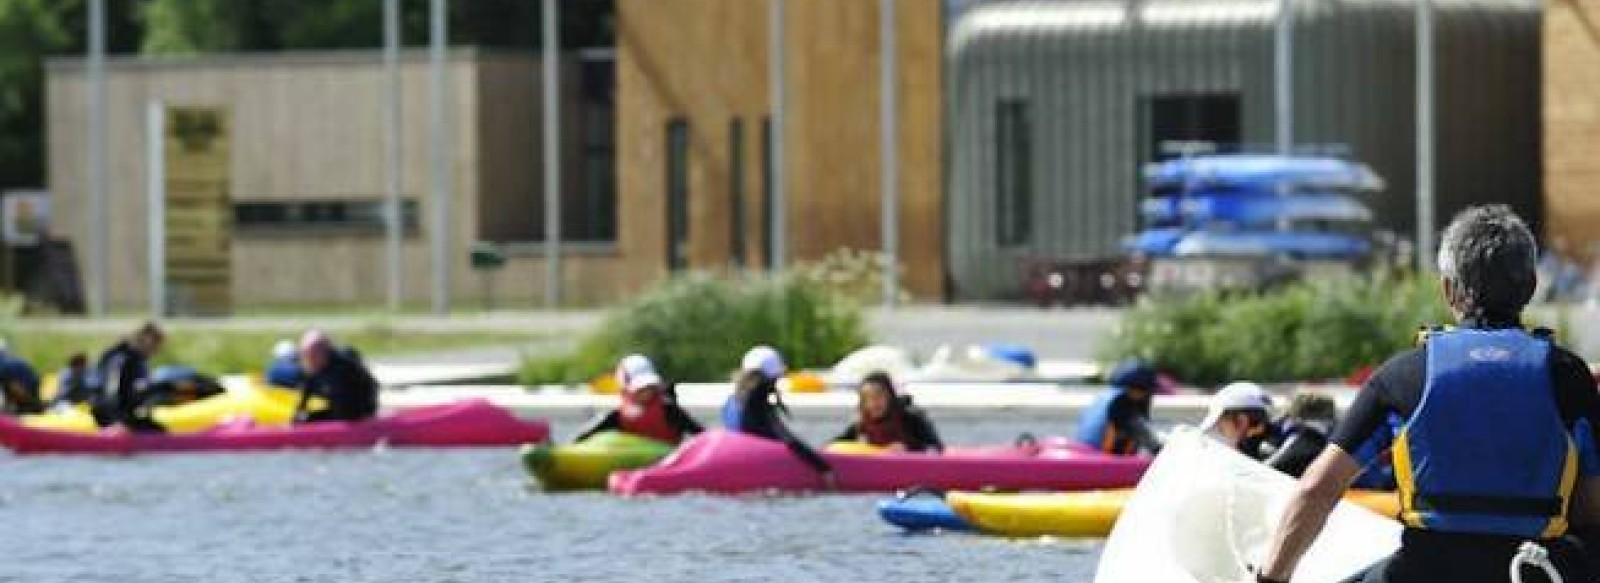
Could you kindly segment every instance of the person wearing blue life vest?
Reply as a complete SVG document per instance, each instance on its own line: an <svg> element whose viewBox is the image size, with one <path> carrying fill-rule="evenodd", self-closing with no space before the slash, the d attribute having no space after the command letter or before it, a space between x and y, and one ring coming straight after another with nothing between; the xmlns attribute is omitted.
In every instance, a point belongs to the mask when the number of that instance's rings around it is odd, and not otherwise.
<svg viewBox="0 0 1600 583"><path fill-rule="evenodd" d="M290 389L298 388L305 377L300 364L298 351L293 341L285 339L277 342L274 346L271 359L264 372L264 379L267 384L274 387Z"/></svg>
<svg viewBox="0 0 1600 583"><path fill-rule="evenodd" d="M778 383L786 373L786 367L778 351L768 346L758 346L749 350L742 360L741 369L736 378L733 392L723 406L721 413L723 426L727 430L783 442L795 455L821 475L825 486L834 487L834 476L831 466L814 450L790 431L781 418L788 413L778 393Z"/></svg>
<svg viewBox="0 0 1600 583"><path fill-rule="evenodd" d="M30 364L11 353L4 341L0 339L0 398L3 398L3 413L13 415L35 414L44 412L44 404L40 395L40 382L38 374Z"/></svg>
<svg viewBox="0 0 1600 583"><path fill-rule="evenodd" d="M1152 396L1157 384L1157 373L1149 364L1137 359L1127 359L1115 365L1107 376L1107 381L1111 388L1100 396L1081 414L1076 437L1077 441L1103 452L1118 455L1132 455L1142 450L1153 453L1160 451L1161 442L1149 425Z"/></svg>
<svg viewBox="0 0 1600 583"><path fill-rule="evenodd" d="M1403 420L1391 448L1404 529L1399 550L1351 581L1397 582L1505 583L1515 573L1524 582L1550 581L1543 572L1556 571L1564 581L1595 581L1581 546L1562 536L1571 532L1581 538L1600 523L1600 472L1591 428L1600 416L1600 396L1585 361L1554 343L1547 332L1524 330L1520 317L1535 288L1536 243L1526 225L1506 206L1470 207L1457 215L1441 236L1437 260L1444 295L1459 327L1425 335L1416 348L1392 357L1365 383L1331 441L1302 478L1274 534L1270 549L1256 575L1257 581L1287 581L1340 498L1363 467L1351 453L1381 430L1390 414Z"/></svg>

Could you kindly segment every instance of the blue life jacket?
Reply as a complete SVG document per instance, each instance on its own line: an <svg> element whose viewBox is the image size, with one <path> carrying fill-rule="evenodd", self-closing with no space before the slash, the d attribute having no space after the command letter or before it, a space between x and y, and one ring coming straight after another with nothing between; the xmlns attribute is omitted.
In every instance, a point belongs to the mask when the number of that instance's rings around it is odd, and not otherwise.
<svg viewBox="0 0 1600 583"><path fill-rule="evenodd" d="M1499 330L1462 329L1432 334L1426 339L1427 373L1422 400L1398 436L1392 453L1400 492L1402 520L1411 527L1445 532L1504 535L1535 540L1561 536L1567 529L1566 513L1579 468L1579 452L1562 420L1553 393L1548 361L1550 341L1519 329Z"/></svg>
<svg viewBox="0 0 1600 583"><path fill-rule="evenodd" d="M743 406L738 397L737 393L729 396L722 409L721 414L723 427L728 431L737 432L741 432L743 424Z"/></svg>
<svg viewBox="0 0 1600 583"><path fill-rule="evenodd" d="M296 359L292 358L273 359L265 372L264 379L269 385L285 388L298 388L302 383L305 377Z"/></svg>
<svg viewBox="0 0 1600 583"><path fill-rule="evenodd" d="M1102 394L1085 409L1080 416L1077 437L1077 441L1107 453L1122 455L1130 455L1136 452L1137 447L1133 440L1119 434L1111 419L1111 409L1117 400L1125 395L1126 389L1119 387L1114 387Z"/></svg>

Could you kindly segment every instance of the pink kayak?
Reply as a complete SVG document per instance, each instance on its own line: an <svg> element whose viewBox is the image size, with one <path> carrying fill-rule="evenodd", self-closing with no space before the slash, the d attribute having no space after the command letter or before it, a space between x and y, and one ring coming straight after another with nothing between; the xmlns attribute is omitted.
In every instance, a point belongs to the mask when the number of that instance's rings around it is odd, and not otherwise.
<svg viewBox="0 0 1600 583"><path fill-rule="evenodd" d="M918 486L941 489L964 490L1000 489L1065 491L1133 487L1151 462L1147 457L1118 457L1066 447L1023 447L952 451L944 455L889 453L870 455L822 453L834 470L837 490L847 492L889 492ZM609 491L619 495L668 494L695 491L718 493L738 493L754 491L817 491L825 488L820 475L793 455L783 443L714 429L684 443L677 451L651 468L613 472L609 480Z"/></svg>
<svg viewBox="0 0 1600 583"><path fill-rule="evenodd" d="M526 421L483 400L470 400L456 403L417 408L362 422L323 422L286 427L257 427L247 422L228 424L208 431L186 434L140 434L108 430L97 434L76 433L26 427L11 418L0 417L0 444L20 454L49 453L78 454L129 454L138 453L350 448L369 447L380 443L398 447L447 447L506 446L547 440L551 431L546 421Z"/></svg>

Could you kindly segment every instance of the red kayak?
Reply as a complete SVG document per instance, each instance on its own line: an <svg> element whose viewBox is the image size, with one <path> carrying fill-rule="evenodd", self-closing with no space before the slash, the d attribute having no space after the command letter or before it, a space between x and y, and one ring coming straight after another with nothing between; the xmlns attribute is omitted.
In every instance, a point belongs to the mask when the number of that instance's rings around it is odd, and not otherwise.
<svg viewBox="0 0 1600 583"><path fill-rule="evenodd" d="M185 434L133 433L117 430L88 434L27 427L10 418L0 416L0 444L20 454L133 454L137 453L251 451L282 449L362 448L382 444L397 447L451 447L506 446L546 441L550 434L549 424L543 420L526 421L480 398L456 403L416 408L371 420L356 422L321 422L285 427L258 427L247 422L224 425L208 431Z"/></svg>
<svg viewBox="0 0 1600 583"><path fill-rule="evenodd" d="M888 492L915 487L957 490L981 490L985 489L1065 491L1133 487L1151 462L1147 457L1118 457L1066 447L1033 446L957 450L941 455L909 453L885 453L870 455L822 453L834 471L836 490L843 492ZM608 483L611 491L620 495L667 494L686 492L739 493L757 491L819 491L825 489L821 476L793 455L783 443L714 429L683 444L679 450L651 468L613 472Z"/></svg>

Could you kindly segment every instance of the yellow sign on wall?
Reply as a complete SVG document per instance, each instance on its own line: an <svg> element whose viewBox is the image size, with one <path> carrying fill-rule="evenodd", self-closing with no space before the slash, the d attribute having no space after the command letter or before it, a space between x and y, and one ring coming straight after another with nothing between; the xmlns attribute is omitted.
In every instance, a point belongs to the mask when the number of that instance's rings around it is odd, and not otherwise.
<svg viewBox="0 0 1600 583"><path fill-rule="evenodd" d="M166 291L168 312L175 314L220 315L231 311L232 259L231 249L233 214L230 189L231 169L231 122L225 108L173 106L166 109L165 146L166 197L164 210Z"/></svg>

